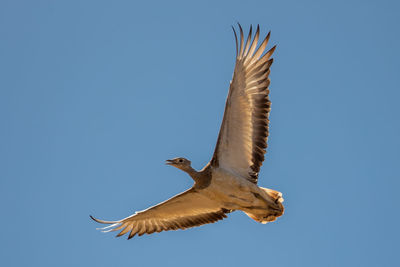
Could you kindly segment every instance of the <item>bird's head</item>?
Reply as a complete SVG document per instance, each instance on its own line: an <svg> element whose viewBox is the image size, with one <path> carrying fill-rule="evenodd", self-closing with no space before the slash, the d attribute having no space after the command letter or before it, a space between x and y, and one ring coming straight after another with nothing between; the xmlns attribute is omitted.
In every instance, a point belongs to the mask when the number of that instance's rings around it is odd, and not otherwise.
<svg viewBox="0 0 400 267"><path fill-rule="evenodd" d="M171 160L166 160L166 164L169 165L173 166L180 169L184 171L189 171L187 170L191 169L191 161L187 160L188 159L181 157L177 157L179 158L169 159Z"/></svg>

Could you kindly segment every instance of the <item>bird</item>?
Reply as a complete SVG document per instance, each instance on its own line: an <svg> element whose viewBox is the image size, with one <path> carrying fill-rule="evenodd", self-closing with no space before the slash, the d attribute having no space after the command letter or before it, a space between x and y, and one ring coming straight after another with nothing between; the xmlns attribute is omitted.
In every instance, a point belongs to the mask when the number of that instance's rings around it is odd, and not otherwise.
<svg viewBox="0 0 400 267"><path fill-rule="evenodd" d="M246 40L243 31L242 26L238 23L240 38L232 25L236 46L236 60L233 76L230 84L223 117L213 156L203 169L197 171L191 167L191 161L183 157L167 160L166 164L177 168L187 173L194 180L193 187L165 201L123 219L115 221L107 221L98 219L90 215L95 222L109 225L98 229L104 232L120 231L117 237L127 234L128 238L164 231L190 228L219 221L226 218L229 213L241 210L252 219L263 224L274 221L284 213L282 192L258 186L258 176L265 157L269 132L269 116L271 108L271 103L269 99L270 69L273 62L272 55L275 50L275 45L265 53L270 36L270 31L257 48L260 35L260 28L258 24L253 38L251 24Z"/></svg>

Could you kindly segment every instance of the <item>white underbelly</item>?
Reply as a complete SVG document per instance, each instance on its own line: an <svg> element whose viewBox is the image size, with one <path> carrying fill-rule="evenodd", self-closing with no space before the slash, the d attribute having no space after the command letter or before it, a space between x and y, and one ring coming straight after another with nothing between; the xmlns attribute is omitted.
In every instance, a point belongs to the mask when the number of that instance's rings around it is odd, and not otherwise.
<svg viewBox="0 0 400 267"><path fill-rule="evenodd" d="M212 180L209 186L201 191L210 198L221 203L224 207L232 209L240 209L246 207L257 205L260 205L260 200L255 197L254 193L258 193L260 191L256 185L245 179L241 177L236 176L226 171L220 169L213 172Z"/></svg>

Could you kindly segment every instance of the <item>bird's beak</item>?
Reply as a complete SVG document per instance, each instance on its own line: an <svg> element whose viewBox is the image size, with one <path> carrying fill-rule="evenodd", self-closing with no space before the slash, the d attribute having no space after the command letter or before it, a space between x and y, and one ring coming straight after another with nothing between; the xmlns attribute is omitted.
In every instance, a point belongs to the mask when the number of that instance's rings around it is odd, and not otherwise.
<svg viewBox="0 0 400 267"><path fill-rule="evenodd" d="M174 160L166 160L165 164L168 165L173 165L174 164Z"/></svg>

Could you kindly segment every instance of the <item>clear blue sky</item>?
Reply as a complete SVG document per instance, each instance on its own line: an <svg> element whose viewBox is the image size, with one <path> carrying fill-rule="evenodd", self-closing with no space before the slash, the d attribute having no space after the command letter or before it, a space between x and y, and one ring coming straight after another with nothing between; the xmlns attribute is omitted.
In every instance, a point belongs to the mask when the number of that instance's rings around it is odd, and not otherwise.
<svg viewBox="0 0 400 267"><path fill-rule="evenodd" d="M400 120L399 116L400 8L397 1L188 1L47 1L4 1L0 1L0 185L1 235L0 266L333 266L400 266L399 253ZM184 231L172 231L128 240L96 231L97 224L89 219L89 214L106 219L118 219L166 199L191 186L191 180L185 173L164 164L164 160L178 156L188 157L196 168L201 168L211 157L218 133L229 83L234 65L235 47L231 25L240 22L247 31L250 24L260 24L264 36L271 29L271 44L277 44L271 75L271 93L272 107L268 153L260 177L260 185L283 191L287 213L275 222L265 225L258 224L240 212L233 213L225 221Z"/></svg>

